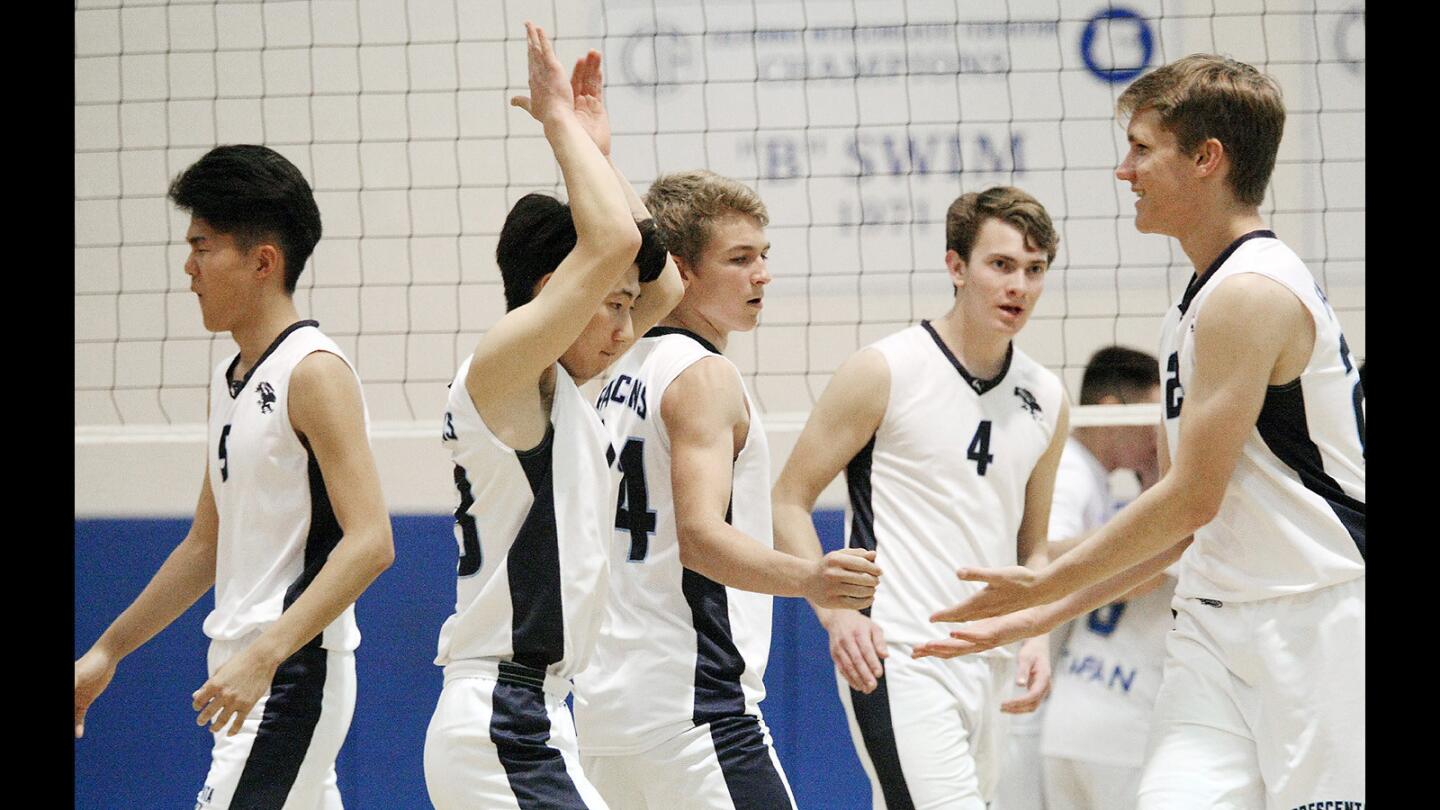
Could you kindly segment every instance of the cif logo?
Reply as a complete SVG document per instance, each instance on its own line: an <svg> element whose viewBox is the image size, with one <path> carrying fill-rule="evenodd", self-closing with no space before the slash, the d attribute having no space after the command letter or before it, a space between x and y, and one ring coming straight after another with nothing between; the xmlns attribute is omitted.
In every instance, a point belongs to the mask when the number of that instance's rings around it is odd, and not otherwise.
<svg viewBox="0 0 1440 810"><path fill-rule="evenodd" d="M677 91L682 75L692 65L694 58L690 45L678 30L661 26L661 30L639 30L626 38L621 51L620 65L627 84L636 88L652 87L659 94L669 94Z"/></svg>
<svg viewBox="0 0 1440 810"><path fill-rule="evenodd" d="M1154 54L1154 36L1149 24L1139 13L1125 8L1108 7L1089 19L1083 31L1080 44L1081 55L1086 68L1099 79L1112 84L1127 82L1140 75L1150 63Z"/></svg>
<svg viewBox="0 0 1440 810"><path fill-rule="evenodd" d="M1363 73L1365 58L1365 17L1363 9L1356 7L1341 15L1337 24L1335 34L1335 46L1339 60L1348 72L1358 75Z"/></svg>

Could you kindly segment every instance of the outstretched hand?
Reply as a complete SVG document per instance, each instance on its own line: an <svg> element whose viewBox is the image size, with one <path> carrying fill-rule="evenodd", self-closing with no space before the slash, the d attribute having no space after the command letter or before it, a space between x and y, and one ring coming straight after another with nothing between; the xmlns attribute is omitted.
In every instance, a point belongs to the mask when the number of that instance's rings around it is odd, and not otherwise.
<svg viewBox="0 0 1440 810"><path fill-rule="evenodd" d="M937 612L930 617L931 622L960 622L999 616L1028 608L1046 601L1036 588L1037 576L1035 572L1023 566L1010 566L1001 568L962 568L956 573L959 580L986 583L986 587L952 607Z"/></svg>
<svg viewBox="0 0 1440 810"><path fill-rule="evenodd" d="M916 658L928 657L949 658L979 653L1016 642L1046 631L1033 608L1018 612L972 622L950 632L950 638L929 641L915 646L912 655Z"/></svg>
<svg viewBox="0 0 1440 810"><path fill-rule="evenodd" d="M541 27L526 21L528 76L530 96L512 96L511 104L523 109L542 124L560 111L573 111L575 103L571 84L566 81L563 66L556 55L550 40Z"/></svg>
<svg viewBox="0 0 1440 810"><path fill-rule="evenodd" d="M611 145L611 130L606 109L603 103L603 87L601 67L601 53L591 49L586 55L578 59L571 77L571 87L576 117L603 155L609 156Z"/></svg>

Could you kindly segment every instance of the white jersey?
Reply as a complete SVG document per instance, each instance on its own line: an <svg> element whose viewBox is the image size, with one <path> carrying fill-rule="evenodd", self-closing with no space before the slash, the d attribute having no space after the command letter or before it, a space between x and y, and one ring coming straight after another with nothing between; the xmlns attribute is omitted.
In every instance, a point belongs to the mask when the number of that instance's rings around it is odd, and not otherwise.
<svg viewBox="0 0 1440 810"><path fill-rule="evenodd" d="M1107 765L1137 768L1142 765L1151 716L1162 678L1165 655L1165 635L1173 623L1170 604L1176 582L1169 576L1163 585L1138 599L1103 606L1075 620L1054 667L1052 686L1043 723L1040 751L1044 755ZM1110 492L1108 471L1082 443L1072 437L1067 441L1057 475L1049 532L1052 541L1076 537L1101 526L1118 509Z"/></svg>
<svg viewBox="0 0 1440 810"><path fill-rule="evenodd" d="M624 481L610 546L611 576L606 621L591 667L576 678L575 715L583 755L623 755L645 750L692 727L723 717L759 716L758 704L766 693L763 678L770 645L773 596L723 586L682 566L675 520L670 438L660 415L663 398L671 382L694 363L708 357L723 357L712 345L688 331L663 327L650 331L619 362L596 404L621 458ZM751 422L744 447L734 461L729 524L767 547L773 547L768 442L757 406L745 392Z"/></svg>
<svg viewBox="0 0 1440 810"><path fill-rule="evenodd" d="M209 483L219 518L216 554L215 607L204 621L203 630L210 639L231 642L268 627L304 592L343 535L334 513L317 460L293 428L288 410L290 377L297 364L317 350L334 354L349 362L336 344L319 330L316 320L296 322L280 334L240 380L232 378L240 353L221 362L212 374L207 445ZM360 639L352 603L320 634L322 648L340 651L356 649Z"/></svg>
<svg viewBox="0 0 1440 810"><path fill-rule="evenodd" d="M882 421L870 442L849 463L846 470L851 510L848 545L875 550L887 581L900 586L878 588L869 616L883 628L887 642L907 647L945 635L950 628L929 622L928 617L939 608L962 600L980 589L982 584L958 581L954 572L963 566L996 567L1017 565L1017 538L1025 507L1025 491L1032 472L1052 440L1064 396L1061 380L1011 344L1003 369L993 380L977 380L962 367L927 320L870 345L885 358L890 371L890 393ZM1009 656L1014 652L1003 647L983 654Z"/></svg>
<svg viewBox="0 0 1440 810"><path fill-rule="evenodd" d="M1256 425L1248 437L1215 519L1194 533L1194 544L1184 554L1177 594L1183 597L1247 601L1317 590L1365 575L1365 481L1363 388L1335 315L1304 263L1270 231L1255 231L1239 238L1200 276L1192 280L1179 303L1167 312L1162 325L1161 352L1165 382L1165 426L1172 463L1179 448L1183 397L1195 370L1194 324L1210 293L1232 276L1244 273L1261 274L1285 286L1305 305L1315 325L1314 349L1304 370L1294 383L1269 388Z"/></svg>
<svg viewBox="0 0 1440 810"><path fill-rule="evenodd" d="M473 357L466 357L451 384L442 437L453 461L457 500L454 534L459 550L456 609L441 627L436 664L447 667L447 676L471 669L493 675L494 660L514 662L565 680L586 667L590 659L604 609L609 565L607 557L619 475L613 469L614 454L600 421L564 368L557 363L549 429L537 447L520 452L507 446L487 428L468 393L466 379Z"/></svg>

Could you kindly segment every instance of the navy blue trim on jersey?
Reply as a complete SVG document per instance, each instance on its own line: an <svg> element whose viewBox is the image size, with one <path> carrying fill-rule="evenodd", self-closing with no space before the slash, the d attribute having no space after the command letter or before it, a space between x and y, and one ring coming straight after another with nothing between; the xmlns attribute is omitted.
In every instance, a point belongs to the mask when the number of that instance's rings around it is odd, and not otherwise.
<svg viewBox="0 0 1440 810"><path fill-rule="evenodd" d="M543 690L537 686L497 680L492 696L492 709L489 736L496 746L497 756L505 770L508 782L518 806L524 810L588 810L584 800L566 768L561 752L547 745L550 735L550 722Z"/></svg>
<svg viewBox="0 0 1440 810"><path fill-rule="evenodd" d="M1182 315L1187 311L1193 299L1215 273L1244 242L1257 238L1279 239L1275 233L1267 229L1263 229L1249 232L1237 238L1211 263L1204 273L1192 277L1181 300L1177 306Z"/></svg>
<svg viewBox="0 0 1440 810"><path fill-rule="evenodd" d="M245 387L253 374L260 366L283 342L291 333L303 327L310 326L319 327L318 320L303 320L290 325L278 335L266 349L255 363L253 363L242 379L238 381L233 380L233 373L240 360L240 353L236 354L225 374L229 393L233 400Z"/></svg>
<svg viewBox="0 0 1440 810"><path fill-rule="evenodd" d="M311 503L309 527L304 546L303 566L301 574L287 589L283 599L282 610L287 610L304 592L317 575L342 537L343 531L334 512L318 461L312 451L307 447L307 472ZM323 630L305 645L320 648L323 637Z"/></svg>
<svg viewBox="0 0 1440 810"><path fill-rule="evenodd" d="M914 810L914 804L909 792L901 764L890 711L887 680L882 674L874 691L868 694L851 689L850 693L853 710L865 747L879 781L887 810Z"/></svg>
<svg viewBox="0 0 1440 810"><path fill-rule="evenodd" d="M716 346L706 339L691 331L680 327L655 326L645 333L645 338L674 334L683 335L694 340L708 351L714 354L723 354Z"/></svg>
<svg viewBox="0 0 1440 810"><path fill-rule="evenodd" d="M757 717L749 715L721 718L710 723L710 734L728 792L735 807L747 810L794 810L794 805L783 779L770 755L770 747L766 742Z"/></svg>
<svg viewBox="0 0 1440 810"><path fill-rule="evenodd" d="M1256 426L1267 447L1288 467L1296 472L1306 489L1322 497L1352 538L1363 561L1366 554L1365 531L1365 503L1346 494L1336 480L1324 471L1321 453L1310 436L1305 411L1303 390L1300 380L1285 385L1269 387Z"/></svg>
<svg viewBox="0 0 1440 810"><path fill-rule="evenodd" d="M727 590L724 586L688 568L682 568L682 591L690 610L696 634L696 654L694 683L695 695L692 719L696 726L720 718L743 715L746 708L741 676L745 669L745 663L734 642L729 622Z"/></svg>
<svg viewBox="0 0 1440 810"><path fill-rule="evenodd" d="M849 542L850 547L873 551L877 548L874 527L873 508L871 500L871 474L876 435L872 434L868 442L848 463L845 469L847 485L852 512L851 534Z"/></svg>
<svg viewBox="0 0 1440 810"><path fill-rule="evenodd" d="M515 451L533 493L533 502L513 542L507 558L508 581L512 603L512 631L513 661L540 670L564 658L564 626L558 539L554 501L553 465L554 425L549 423L544 440L529 451Z"/></svg>
<svg viewBox="0 0 1440 810"><path fill-rule="evenodd" d="M308 645L287 658L276 670L257 733L240 776L229 807L233 810L272 810L283 806L294 784L309 747L321 714L327 670L328 651Z"/></svg>
<svg viewBox="0 0 1440 810"><path fill-rule="evenodd" d="M922 320L921 324L931 336L936 344L947 359L963 378L968 386L974 390L977 394L982 395L998 386L1005 377L1010 367L1013 356L1014 346L1012 341L1007 346L1005 357L1001 369L995 377L988 379L981 379L968 372L944 342L929 320Z"/></svg>

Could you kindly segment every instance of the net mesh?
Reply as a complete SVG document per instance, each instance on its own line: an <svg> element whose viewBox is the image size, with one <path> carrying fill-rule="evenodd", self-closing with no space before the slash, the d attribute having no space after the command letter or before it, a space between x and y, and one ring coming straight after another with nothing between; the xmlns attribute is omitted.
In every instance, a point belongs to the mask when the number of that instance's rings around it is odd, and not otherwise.
<svg viewBox="0 0 1440 810"><path fill-rule="evenodd" d="M77 437L203 423L208 376L234 343L204 330L184 272L186 218L163 197L171 178L217 143L260 142L282 152L312 181L326 230L295 295L301 314L316 318L357 364L375 422L427 432L440 413L453 371L504 308L493 246L509 205L528 191L564 192L539 126L505 101L525 89L523 20L531 18L552 33L563 62L593 47L603 52L617 163L640 189L661 172L705 167L753 185L770 207L771 282L760 329L731 336L730 351L771 423L799 423L839 363L861 345L949 308L950 286L944 270L944 211L957 194L1001 183L1021 186L1046 204L1063 239L1046 291L1017 345L1064 378L1074 399L1085 362L1095 349L1113 342L1154 351L1161 316L1192 271L1177 242L1134 232L1129 189L1112 177L1125 143L1112 113L1116 95L1137 72L1195 51L1213 51L1253 63L1281 82L1289 114L1277 167L1260 213L1307 263L1334 305L1355 356L1364 359L1364 7L1350 2L1136 2L1121 6L958 0L561 0L473 3L454 0L272 0L268 2L77 3L75 14L75 384ZM1124 413L1078 409L1076 424L1154 419L1145 408Z"/></svg>

